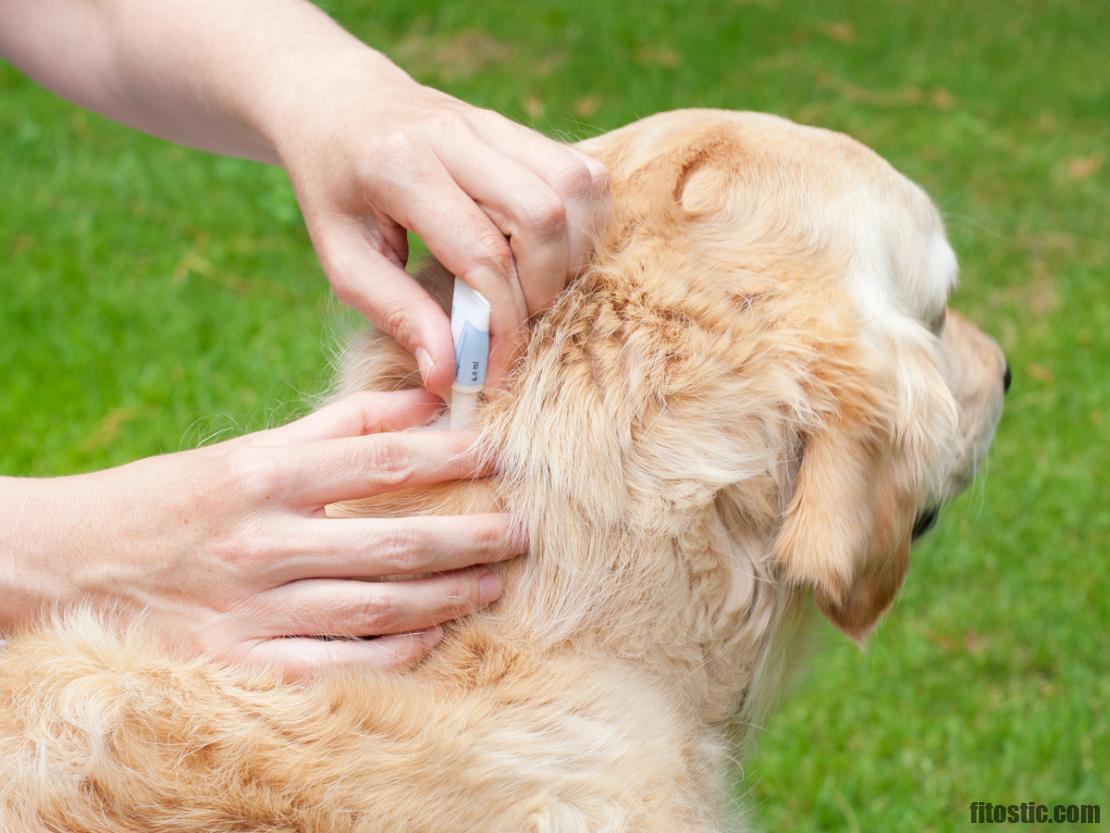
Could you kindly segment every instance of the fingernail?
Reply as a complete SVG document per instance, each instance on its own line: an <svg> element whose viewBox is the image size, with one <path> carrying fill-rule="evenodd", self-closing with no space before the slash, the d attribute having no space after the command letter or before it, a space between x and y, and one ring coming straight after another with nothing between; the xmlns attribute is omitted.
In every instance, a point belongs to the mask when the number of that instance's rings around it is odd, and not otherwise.
<svg viewBox="0 0 1110 833"><path fill-rule="evenodd" d="M420 374L424 383L425 387L427 387L429 375L436 365L436 363L427 351L422 347L418 347L415 352L415 356Z"/></svg>
<svg viewBox="0 0 1110 833"><path fill-rule="evenodd" d="M479 603L484 606L489 604L496 600L501 595L502 589L502 582L499 576L493 571L487 571L479 578Z"/></svg>
<svg viewBox="0 0 1110 833"><path fill-rule="evenodd" d="M444 634L442 630L438 625L422 632L422 639L426 647L430 649L439 643L443 638Z"/></svg>

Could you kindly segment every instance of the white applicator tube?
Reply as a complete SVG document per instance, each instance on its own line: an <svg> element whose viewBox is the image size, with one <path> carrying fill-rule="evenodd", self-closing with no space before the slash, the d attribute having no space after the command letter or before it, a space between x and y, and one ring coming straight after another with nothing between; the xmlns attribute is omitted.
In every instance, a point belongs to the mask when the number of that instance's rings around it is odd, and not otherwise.
<svg viewBox="0 0 1110 833"><path fill-rule="evenodd" d="M455 350L456 370L450 406L450 427L454 429L471 428L478 395L483 388L489 359L489 339L490 305L486 299L460 279L455 277L451 313L451 327Z"/></svg>

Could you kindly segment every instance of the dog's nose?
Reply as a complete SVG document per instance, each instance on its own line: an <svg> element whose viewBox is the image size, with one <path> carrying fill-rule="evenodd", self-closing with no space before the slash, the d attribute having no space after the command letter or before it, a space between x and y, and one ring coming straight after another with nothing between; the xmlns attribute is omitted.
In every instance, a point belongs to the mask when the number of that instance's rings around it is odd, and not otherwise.
<svg viewBox="0 0 1110 833"><path fill-rule="evenodd" d="M1006 362L1003 376L1003 380L1004 393L1009 391L1012 381L1012 373L1008 362Z"/></svg>

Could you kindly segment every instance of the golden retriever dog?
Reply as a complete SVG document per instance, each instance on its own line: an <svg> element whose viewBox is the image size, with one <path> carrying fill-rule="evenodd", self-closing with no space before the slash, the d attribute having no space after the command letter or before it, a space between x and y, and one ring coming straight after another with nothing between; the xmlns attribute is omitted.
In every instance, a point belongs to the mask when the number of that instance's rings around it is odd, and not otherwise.
<svg viewBox="0 0 1110 833"><path fill-rule="evenodd" d="M731 805L734 770L797 642L798 622L817 609L852 639L863 640L891 604L909 569L912 538L975 473L999 419L1007 369L998 346L945 304L958 270L938 213L923 191L850 137L761 114L692 110L660 114L581 144L611 169L614 211L588 268L532 326L529 343L507 391L489 398L478 412L480 442L499 464L498 476L332 508L336 514L455 513L503 506L529 535L531 552L499 568L507 588L497 606L449 626L443 644L413 672L390 675L349 675L285 685L274 674L170 657L136 622L117 626L90 612L72 613L14 637L0 654L0 828L7 833L38 831L532 833L744 830L743 814ZM381 335L367 335L347 351L339 392L406 387L418 379L412 359ZM422 279L446 300L450 277L433 264Z"/></svg>

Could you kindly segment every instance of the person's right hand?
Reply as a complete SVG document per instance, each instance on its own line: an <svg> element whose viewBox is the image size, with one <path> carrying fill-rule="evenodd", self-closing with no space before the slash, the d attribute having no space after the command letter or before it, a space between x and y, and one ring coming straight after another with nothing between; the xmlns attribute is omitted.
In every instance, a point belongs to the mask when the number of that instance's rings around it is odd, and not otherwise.
<svg viewBox="0 0 1110 833"><path fill-rule="evenodd" d="M85 107L179 143L281 164L288 172L314 246L336 296L388 333L416 358L426 389L442 394L450 388L455 371L450 325L440 306L405 271L409 231L418 234L443 266L486 297L491 306L488 388L500 387L525 343L528 318L548 308L570 280L583 272L609 212L609 179L604 163L487 109L476 107L419 83L381 54L349 34L306 0L191 0L187 4L165 0L41 0L0 4L0 53L44 84Z"/></svg>
<svg viewBox="0 0 1110 833"><path fill-rule="evenodd" d="M609 180L605 165L573 147L553 140L489 110L479 108L417 83L376 53L362 47L353 61L343 54L298 76L298 81L283 88L288 102L271 122L271 140L292 180L312 240L337 297L365 315L415 356L426 387L437 394L448 390L455 374L454 355L449 322L436 302L403 270L408 257L407 231L415 231L445 268L482 294L491 304L488 387L500 387L525 341L527 319L549 307L567 283L584 269L609 212Z"/></svg>
<svg viewBox="0 0 1110 833"><path fill-rule="evenodd" d="M206 653L237 663L278 665L292 678L340 666L383 668L404 666L419 660L442 636L436 625L492 603L501 593L500 578L480 565L510 558L525 550L502 514L392 518L328 518L323 511L327 504L425 484L484 475L470 447L474 436L459 431L397 432L430 420L443 403L424 391L354 394L290 424L198 449L146 459L103 472L45 480L3 479L3 505L24 507L19 517L4 519L14 524L20 598L39 597L40 606L88 601L144 612L174 646L191 654ZM357 581L352 579L433 572L433 577L384 582ZM379 638L323 640L320 636Z"/></svg>

